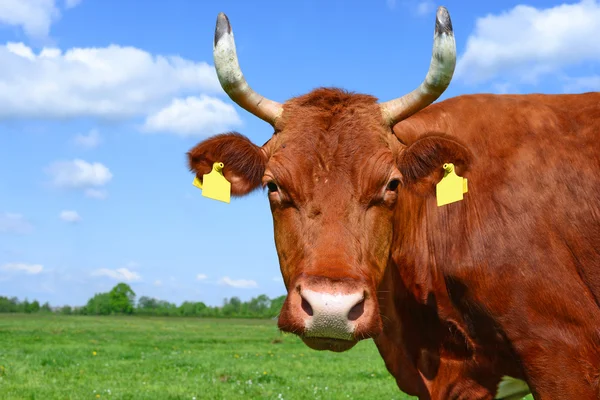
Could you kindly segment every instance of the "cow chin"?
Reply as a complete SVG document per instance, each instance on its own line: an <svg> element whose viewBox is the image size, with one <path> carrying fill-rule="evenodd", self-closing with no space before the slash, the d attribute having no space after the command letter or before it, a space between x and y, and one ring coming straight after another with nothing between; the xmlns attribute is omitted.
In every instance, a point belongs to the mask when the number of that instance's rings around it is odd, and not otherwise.
<svg viewBox="0 0 600 400"><path fill-rule="evenodd" d="M359 340L346 340L329 338L315 337L309 337L301 336L303 342L311 349L320 351L325 350L336 352L343 352L349 350L357 344Z"/></svg>

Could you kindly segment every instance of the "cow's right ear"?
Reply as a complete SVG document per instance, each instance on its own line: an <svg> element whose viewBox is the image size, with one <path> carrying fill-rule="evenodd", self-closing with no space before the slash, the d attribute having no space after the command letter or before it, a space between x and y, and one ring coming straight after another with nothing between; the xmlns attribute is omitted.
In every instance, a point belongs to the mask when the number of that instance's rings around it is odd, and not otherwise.
<svg viewBox="0 0 600 400"><path fill-rule="evenodd" d="M435 195L435 186L441 180L444 175L443 165L446 163L454 163L456 174L462 176L468 170L473 158L471 151L465 146L457 141L456 139L442 134L432 134L423 136L404 149L400 154L398 160L398 168L403 177L403 182L404 186L422 196Z"/></svg>
<svg viewBox="0 0 600 400"><path fill-rule="evenodd" d="M268 158L266 152L260 147L252 143L247 137L235 132L231 132L214 136L198 144L187 153L189 169L194 173L201 182L204 174L211 172L214 162L220 162L224 163L223 174L231 184L231 195L236 196L243 196L260 186Z"/></svg>

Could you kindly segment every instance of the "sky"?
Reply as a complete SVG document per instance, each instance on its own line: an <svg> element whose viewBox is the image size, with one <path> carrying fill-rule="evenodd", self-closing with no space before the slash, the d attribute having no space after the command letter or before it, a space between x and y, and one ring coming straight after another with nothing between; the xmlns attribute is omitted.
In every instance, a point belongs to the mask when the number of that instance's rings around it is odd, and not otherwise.
<svg viewBox="0 0 600 400"><path fill-rule="evenodd" d="M213 65L212 46L217 13L226 12L234 31L241 68L252 88L278 103L326 85L374 95L383 101L405 94L418 86L427 73L431 55L436 6L443 5L450 11L456 37L458 61L453 81L440 100L467 93L575 93L600 90L600 1L586 0L576 2L520 0L470 1L394 0L214 1L181 0L159 1L73 0L0 0L0 295L48 301L53 305L83 305L96 293L108 291L118 282L127 282L139 296L151 296L179 304L186 300L219 305L225 297L239 296L243 301L263 293L273 297L285 294L274 244L272 221L266 193L260 190L227 204L202 197L187 168L185 153L201 140L218 133L237 130L260 146L272 135L272 127L235 105L220 88Z"/></svg>

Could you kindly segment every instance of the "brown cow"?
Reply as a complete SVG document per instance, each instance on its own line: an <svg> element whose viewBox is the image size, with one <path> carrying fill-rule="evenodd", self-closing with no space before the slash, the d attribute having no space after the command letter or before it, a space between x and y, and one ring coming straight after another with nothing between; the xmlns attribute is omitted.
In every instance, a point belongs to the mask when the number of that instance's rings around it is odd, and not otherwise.
<svg viewBox="0 0 600 400"><path fill-rule="evenodd" d="M215 36L215 64L222 87L237 104L274 126L274 136L261 148L237 133L220 134L197 145L188 154L190 168L200 180L220 160L234 196L242 196L261 186L267 187L273 218L276 247L288 295L278 320L281 330L298 334L311 349L345 351L362 339L372 338L400 389L421 399L492 399L503 375L526 380L536 399L599 399L600 358L600 93L569 95L479 95L461 96L431 105L448 86L455 67L455 44L449 15L443 7L438 8L432 61L426 80L410 94L381 104L372 96L322 88L280 104L260 96L248 86L239 68L230 24L225 15L219 14ZM443 163L454 163L458 175L468 178L469 190L463 201L437 207L434 188L443 176Z"/></svg>

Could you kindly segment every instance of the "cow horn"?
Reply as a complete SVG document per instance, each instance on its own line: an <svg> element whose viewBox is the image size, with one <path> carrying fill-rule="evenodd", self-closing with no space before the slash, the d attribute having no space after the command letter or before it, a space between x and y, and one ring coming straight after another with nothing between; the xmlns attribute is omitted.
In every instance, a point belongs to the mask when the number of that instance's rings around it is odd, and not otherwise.
<svg viewBox="0 0 600 400"><path fill-rule="evenodd" d="M217 18L214 41L213 52L215 66L218 78L222 87L231 99L244 109L274 126L283 109L281 104L263 97L250 88L244 77L239 65L235 47L234 37L228 17L222 11Z"/></svg>
<svg viewBox="0 0 600 400"><path fill-rule="evenodd" d="M451 20L448 11L445 7L439 7L436 16L433 51L429 70L425 79L420 86L408 94L401 97L380 104L384 120L391 126L417 112L421 110L436 100L446 89L450 83L455 68L456 60L456 45Z"/></svg>

